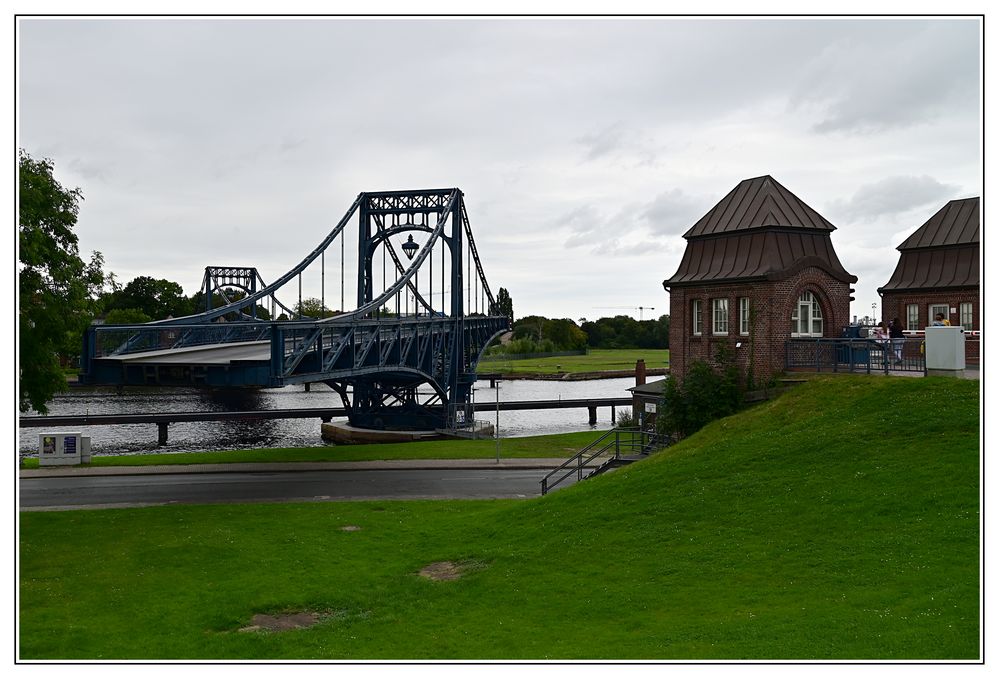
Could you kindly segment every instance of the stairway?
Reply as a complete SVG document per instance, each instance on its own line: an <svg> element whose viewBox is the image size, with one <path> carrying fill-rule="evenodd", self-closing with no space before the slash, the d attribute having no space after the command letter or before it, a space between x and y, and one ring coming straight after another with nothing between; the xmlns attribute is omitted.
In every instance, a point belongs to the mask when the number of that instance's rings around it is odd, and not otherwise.
<svg viewBox="0 0 999 679"><path fill-rule="evenodd" d="M650 454L666 446L656 434L629 428L615 428L607 432L559 465L541 480L543 496L574 474L577 481L595 476L645 458Z"/></svg>

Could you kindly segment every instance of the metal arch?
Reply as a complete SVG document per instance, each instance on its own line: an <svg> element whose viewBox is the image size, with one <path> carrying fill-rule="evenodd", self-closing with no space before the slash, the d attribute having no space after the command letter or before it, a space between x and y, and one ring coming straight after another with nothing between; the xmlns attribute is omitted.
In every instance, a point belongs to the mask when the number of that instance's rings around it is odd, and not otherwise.
<svg viewBox="0 0 999 679"><path fill-rule="evenodd" d="M394 297L396 293L409 284L420 267L427 258L437 240L442 234L447 221L453 210L455 202L460 199L460 192L455 188L450 197L446 208L441 211L441 215L436 226L431 233L430 237L421 249L420 253L414 258L403 277L385 291L378 297L358 307L355 311L345 314L341 318L360 318L379 308ZM364 253L364 256L370 256L371 253ZM358 276L363 275L359 269Z"/></svg>
<svg viewBox="0 0 999 679"><path fill-rule="evenodd" d="M480 285L492 313L495 305L472 234L462 192L458 188L428 191L361 193L333 231L301 263L268 286L253 268L233 268L245 281L224 284L253 293L232 303L218 281L209 280L209 294L220 290L227 304L209 312L142 326L105 326L91 329L85 337L81 382L91 384L133 384L248 387L318 382L341 385L336 390L344 397L352 384L354 403L383 412L390 408L396 425L411 428L414 422L444 422L449 404L467 402L486 345L509 328L509 319L501 316L465 316L471 305L471 286L465 289L465 268L469 267L468 283L476 281L476 312ZM358 305L353 311L323 320L259 321L240 314L245 320L226 323L210 323L270 297L287 311L273 293L300 273L340 236L355 213L360 215L358 242ZM439 242L442 246L440 277L442 295L446 293L444 254L450 252L451 312L446 316L443 296L439 314L416 287L421 267L432 261ZM405 289L412 290L429 315L380 317L373 313ZM428 237L416 257L405 267L391 237L409 231L423 231ZM391 255L396 269L394 282L375 295L373 261L379 248ZM190 360L219 349L235 358L218 363ZM253 292L253 275L263 288ZM411 219L401 225L397 216L408 215ZM476 279L469 270L474 259ZM165 364L155 357L168 355ZM418 393L427 384L431 392ZM389 271L383 255L383 271Z"/></svg>

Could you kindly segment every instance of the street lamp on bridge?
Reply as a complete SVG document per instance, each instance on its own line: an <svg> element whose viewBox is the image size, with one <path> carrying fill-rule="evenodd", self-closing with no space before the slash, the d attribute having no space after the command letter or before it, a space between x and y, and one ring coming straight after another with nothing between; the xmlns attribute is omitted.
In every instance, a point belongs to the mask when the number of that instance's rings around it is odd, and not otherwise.
<svg viewBox="0 0 999 679"><path fill-rule="evenodd" d="M412 235L409 235L408 240L401 246L408 259L412 260L416 252L419 248L418 244L414 242Z"/></svg>

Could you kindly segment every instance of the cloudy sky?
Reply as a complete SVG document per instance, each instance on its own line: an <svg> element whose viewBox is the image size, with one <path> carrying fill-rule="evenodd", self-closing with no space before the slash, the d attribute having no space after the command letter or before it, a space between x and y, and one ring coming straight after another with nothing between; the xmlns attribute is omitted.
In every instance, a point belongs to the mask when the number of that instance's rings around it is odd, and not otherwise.
<svg viewBox="0 0 999 679"><path fill-rule="evenodd" d="M288 271L317 245L361 191L460 186L490 285L509 289L516 314L592 319L617 313L661 315L670 305L661 283L676 271L684 248L683 233L742 179L769 174L836 225L832 241L845 268L860 279L852 314L868 315L897 260L896 246L950 199L982 195L980 23L975 19L419 19L22 19L18 24L19 144L33 156L52 158L61 183L83 190L78 232L82 251L99 250L121 283L143 274L178 281L189 295L197 290L206 265L256 266L268 282ZM315 276L304 293L320 296Z"/></svg>

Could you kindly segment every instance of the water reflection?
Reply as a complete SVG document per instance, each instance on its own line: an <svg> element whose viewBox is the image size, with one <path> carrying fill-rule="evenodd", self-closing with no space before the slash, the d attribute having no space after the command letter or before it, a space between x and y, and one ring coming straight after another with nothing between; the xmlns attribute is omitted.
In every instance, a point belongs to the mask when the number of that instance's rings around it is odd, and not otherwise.
<svg viewBox="0 0 999 679"><path fill-rule="evenodd" d="M342 405L339 396L325 385L314 384L309 392L299 385L275 389L219 390L131 388L119 392L108 388L78 389L58 396L50 406L51 415L135 413L246 411L276 409L338 407ZM309 447L325 445L320 436L320 422L316 419L280 419L268 420L175 423L169 426L168 446L157 446L157 427L153 424L80 427L80 433L91 437L93 454L101 455L242 449L264 447ZM500 401L628 397L627 388L634 385L632 377L575 382L514 380L500 382ZM498 414L502 437L521 436L611 428L610 408L598 408L598 423L591 428L588 424L588 413L585 409L535 411L503 411ZM37 452L37 436L43 429L19 429L19 452L22 457ZM487 381L478 381L474 387L473 398L478 403L495 403L496 391ZM479 410L475 418L495 422L495 412Z"/></svg>

